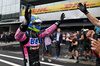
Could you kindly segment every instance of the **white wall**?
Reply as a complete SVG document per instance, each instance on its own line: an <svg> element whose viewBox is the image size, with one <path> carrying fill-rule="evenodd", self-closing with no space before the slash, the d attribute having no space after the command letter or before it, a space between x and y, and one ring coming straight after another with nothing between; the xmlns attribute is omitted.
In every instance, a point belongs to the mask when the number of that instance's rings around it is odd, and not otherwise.
<svg viewBox="0 0 100 66"><path fill-rule="evenodd" d="M65 11L53 12L49 13L37 14L40 18L42 21L48 21L55 20L59 20L60 19L60 15L63 13L65 13L66 18L65 16L66 21L68 19L74 19L87 18L81 11L77 9L78 10L73 10ZM88 8L88 10L92 15L96 17L100 17L100 7L96 7L94 8ZM20 18L20 22L24 21L24 16L21 16Z"/></svg>
<svg viewBox="0 0 100 66"><path fill-rule="evenodd" d="M66 15L65 19L76 19L83 18L87 18L81 11L77 9L78 10L74 10L64 11L49 13L39 14L37 14L41 19L43 21L55 20L59 20L60 18L61 13L65 13L65 17ZM88 10L92 15L96 17L100 17L100 7L95 7L97 8L89 8Z"/></svg>

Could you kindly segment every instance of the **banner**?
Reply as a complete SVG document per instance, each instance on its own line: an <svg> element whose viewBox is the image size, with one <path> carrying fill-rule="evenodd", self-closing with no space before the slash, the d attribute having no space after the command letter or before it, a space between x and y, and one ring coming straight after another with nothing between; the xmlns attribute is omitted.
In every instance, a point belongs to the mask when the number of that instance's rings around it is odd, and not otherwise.
<svg viewBox="0 0 100 66"><path fill-rule="evenodd" d="M68 3L56 5L49 6L45 7L35 8L32 9L32 14L43 13L50 12L61 11L66 10L77 9L78 7L78 3L80 2L84 4L85 2L86 4L86 6L89 7L93 7L100 6L100 0L82 0L84 1L80 1ZM24 15L25 14L25 10L22 10L22 15Z"/></svg>

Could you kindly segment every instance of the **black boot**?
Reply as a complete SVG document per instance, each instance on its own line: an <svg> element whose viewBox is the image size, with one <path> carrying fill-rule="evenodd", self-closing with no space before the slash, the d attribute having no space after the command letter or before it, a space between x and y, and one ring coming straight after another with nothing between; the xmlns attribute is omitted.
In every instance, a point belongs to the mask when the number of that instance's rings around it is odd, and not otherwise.
<svg viewBox="0 0 100 66"><path fill-rule="evenodd" d="M72 58L68 58L70 59L74 59L74 56L70 57Z"/></svg>
<svg viewBox="0 0 100 66"><path fill-rule="evenodd" d="M89 57L89 61L92 61L91 58L92 57Z"/></svg>
<svg viewBox="0 0 100 66"><path fill-rule="evenodd" d="M85 61L87 61L87 56L85 56Z"/></svg>
<svg viewBox="0 0 100 66"><path fill-rule="evenodd" d="M76 63L79 63L79 57L77 57L77 59Z"/></svg>

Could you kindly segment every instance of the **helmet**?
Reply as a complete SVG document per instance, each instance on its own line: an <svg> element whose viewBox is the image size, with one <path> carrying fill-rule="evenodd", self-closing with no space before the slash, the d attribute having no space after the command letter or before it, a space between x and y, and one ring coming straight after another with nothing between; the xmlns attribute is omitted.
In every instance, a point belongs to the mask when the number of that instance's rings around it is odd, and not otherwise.
<svg viewBox="0 0 100 66"><path fill-rule="evenodd" d="M31 15L31 22L32 24L36 23L41 24L42 22L38 16L36 15Z"/></svg>
<svg viewBox="0 0 100 66"><path fill-rule="evenodd" d="M39 32L41 28L40 26L42 22L40 19L37 15L31 15L31 21L29 25L28 24L28 29L32 30L36 32ZM38 26L36 25L34 24L38 24Z"/></svg>

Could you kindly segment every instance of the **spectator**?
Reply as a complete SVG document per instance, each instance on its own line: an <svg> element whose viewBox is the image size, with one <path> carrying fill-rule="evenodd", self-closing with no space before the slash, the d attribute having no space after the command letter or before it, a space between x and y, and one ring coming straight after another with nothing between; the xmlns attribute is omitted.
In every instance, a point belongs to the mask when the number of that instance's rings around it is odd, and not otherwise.
<svg viewBox="0 0 100 66"><path fill-rule="evenodd" d="M81 35L78 30L76 35L78 40L79 40L80 37L81 39Z"/></svg>
<svg viewBox="0 0 100 66"><path fill-rule="evenodd" d="M5 41L5 32L3 32L3 34L2 39L4 43Z"/></svg>
<svg viewBox="0 0 100 66"><path fill-rule="evenodd" d="M66 45L69 45L69 37L67 33L66 38Z"/></svg>
<svg viewBox="0 0 100 66"><path fill-rule="evenodd" d="M57 55L56 59L58 59L60 56L60 47L62 44L62 40L63 42L62 38L62 34L60 28L58 28L56 33L55 34L54 42L57 44L55 44L56 48L56 55Z"/></svg>
<svg viewBox="0 0 100 66"><path fill-rule="evenodd" d="M74 31L73 35L77 35L76 31L75 33Z"/></svg>
<svg viewBox="0 0 100 66"><path fill-rule="evenodd" d="M68 52L68 49L70 44L69 40L70 40L68 35L66 35L66 49L67 47L66 51ZM66 56L67 56L67 55L66 54Z"/></svg>
<svg viewBox="0 0 100 66"><path fill-rule="evenodd" d="M12 41L13 43L14 39L14 33L12 31L9 36L10 36L10 41Z"/></svg>
<svg viewBox="0 0 100 66"><path fill-rule="evenodd" d="M77 35L75 36L77 36L78 44L79 51L79 55L82 55L83 53L83 49L81 48L83 48L82 44L82 40L79 39L81 39L81 35L79 31L77 31Z"/></svg>
<svg viewBox="0 0 100 66"><path fill-rule="evenodd" d="M89 58L91 61L91 43L89 38L88 40L88 38L85 33L86 32L84 32L81 37L81 38L83 41L83 46L85 58L86 61L87 59L87 48L89 51Z"/></svg>
<svg viewBox="0 0 100 66"><path fill-rule="evenodd" d="M3 34L1 34L0 38L1 36L1 44L3 41Z"/></svg>
<svg viewBox="0 0 100 66"><path fill-rule="evenodd" d="M71 33L70 31L70 35L73 35L72 31Z"/></svg>
<svg viewBox="0 0 100 66"><path fill-rule="evenodd" d="M14 38L14 34L16 33L12 32L11 33L9 32L3 32L0 36L0 42L4 42L7 43L8 42L16 40Z"/></svg>
<svg viewBox="0 0 100 66"><path fill-rule="evenodd" d="M70 35L67 31L66 34L66 36L70 37Z"/></svg>
<svg viewBox="0 0 100 66"><path fill-rule="evenodd" d="M7 32L5 32L5 43L7 43L9 38L9 36Z"/></svg>
<svg viewBox="0 0 100 66"><path fill-rule="evenodd" d="M51 62L52 62L50 58L52 51L51 52L51 48L52 36L51 38L50 34L44 38L43 48L42 57L42 61L44 61L44 55L47 51L48 55L48 61Z"/></svg>
<svg viewBox="0 0 100 66"><path fill-rule="evenodd" d="M0 43L1 41L1 33L0 35Z"/></svg>
<svg viewBox="0 0 100 66"><path fill-rule="evenodd" d="M8 32L8 42L10 42L10 32Z"/></svg>
<svg viewBox="0 0 100 66"><path fill-rule="evenodd" d="M66 41L66 36L64 32L63 33L63 43L67 42Z"/></svg>

